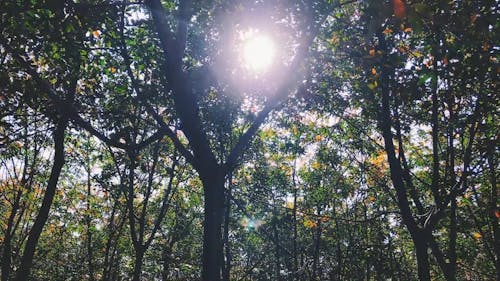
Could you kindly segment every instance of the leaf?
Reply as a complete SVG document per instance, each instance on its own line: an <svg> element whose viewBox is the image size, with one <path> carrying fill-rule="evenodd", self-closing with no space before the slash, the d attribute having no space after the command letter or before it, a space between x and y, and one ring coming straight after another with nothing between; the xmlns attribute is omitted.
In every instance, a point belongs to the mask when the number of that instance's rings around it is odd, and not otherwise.
<svg viewBox="0 0 500 281"><path fill-rule="evenodd" d="M92 33L94 38L97 38L95 39L99 38L100 34L101 36L101 31L99 30L94 30Z"/></svg>
<svg viewBox="0 0 500 281"><path fill-rule="evenodd" d="M406 11L405 2L404 4L403 0L393 0L394 10L394 15L399 19L403 19L406 15Z"/></svg>
<svg viewBox="0 0 500 281"><path fill-rule="evenodd" d="M482 237L482 235L478 232L476 232L471 235L477 240L481 239Z"/></svg>
<svg viewBox="0 0 500 281"><path fill-rule="evenodd" d="M372 68L371 71L372 75L376 75L377 73L377 72L376 68Z"/></svg>
<svg viewBox="0 0 500 281"><path fill-rule="evenodd" d="M443 63L446 67L449 63L449 61L446 55L443 57Z"/></svg>
<svg viewBox="0 0 500 281"><path fill-rule="evenodd" d="M373 55L374 57L376 53L375 48L374 50L373 48L369 50L369 55L373 57Z"/></svg>
<svg viewBox="0 0 500 281"><path fill-rule="evenodd" d="M377 81L373 81L375 82L370 83L367 85L370 90L375 90L373 89L377 88L378 85Z"/></svg>
<svg viewBox="0 0 500 281"><path fill-rule="evenodd" d="M386 28L382 33L386 35L388 35L392 33L394 31L392 29L388 28Z"/></svg>
<svg viewBox="0 0 500 281"><path fill-rule="evenodd" d="M317 227L317 223L307 218L306 218L303 223L306 228L315 228Z"/></svg>
<svg viewBox="0 0 500 281"><path fill-rule="evenodd" d="M478 16L477 14L474 14L470 16L470 22L472 25L475 24L476 21Z"/></svg>
<svg viewBox="0 0 500 281"><path fill-rule="evenodd" d="M423 56L423 54L418 51L412 51L411 54L413 57L418 58Z"/></svg>
<svg viewBox="0 0 500 281"><path fill-rule="evenodd" d="M311 167L314 169L319 169L321 166L322 165L318 162L316 161L312 163Z"/></svg>

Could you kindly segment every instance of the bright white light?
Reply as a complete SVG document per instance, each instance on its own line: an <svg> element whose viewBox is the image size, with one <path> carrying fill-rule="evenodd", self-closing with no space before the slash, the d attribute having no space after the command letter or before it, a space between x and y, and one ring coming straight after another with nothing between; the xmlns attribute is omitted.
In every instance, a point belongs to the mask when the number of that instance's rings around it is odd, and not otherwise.
<svg viewBox="0 0 500 281"><path fill-rule="evenodd" d="M264 71L270 67L273 61L275 54L275 47L273 41L269 37L262 35L256 34L249 38L244 42L243 51L243 59L246 66L247 67L256 72L260 72Z"/></svg>

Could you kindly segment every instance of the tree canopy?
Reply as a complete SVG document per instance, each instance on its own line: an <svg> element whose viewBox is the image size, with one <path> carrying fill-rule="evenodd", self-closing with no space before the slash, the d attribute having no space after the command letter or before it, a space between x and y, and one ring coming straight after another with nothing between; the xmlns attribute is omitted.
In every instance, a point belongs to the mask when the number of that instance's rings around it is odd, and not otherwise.
<svg viewBox="0 0 500 281"><path fill-rule="evenodd" d="M360 0L290 1L94 0L90 1L0 0L0 260L2 281L47 280L201 280L205 281L256 280L500 280L500 213L496 180L498 173L498 93L499 58L497 1Z"/></svg>

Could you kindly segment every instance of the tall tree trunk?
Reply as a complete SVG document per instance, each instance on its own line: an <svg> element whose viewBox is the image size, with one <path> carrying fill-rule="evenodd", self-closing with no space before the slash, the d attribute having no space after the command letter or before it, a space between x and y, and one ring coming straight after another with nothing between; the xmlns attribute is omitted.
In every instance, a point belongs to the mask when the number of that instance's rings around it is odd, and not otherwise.
<svg viewBox="0 0 500 281"><path fill-rule="evenodd" d="M173 249L175 243L175 239L173 237L168 244L163 246L162 253L162 263L163 261L161 274L162 276L162 281L168 281L170 280L169 275L170 277L170 269L171 257Z"/></svg>
<svg viewBox="0 0 500 281"><path fill-rule="evenodd" d="M449 264L447 267L448 272L445 275L447 281L455 281L456 279L457 256L456 253L457 229L457 205L456 198L451 199L450 213L449 248Z"/></svg>
<svg viewBox="0 0 500 281"><path fill-rule="evenodd" d="M429 281L431 280L430 275L430 267L429 262L428 247L426 242L422 239L417 239L413 238L415 248L416 252L417 262L418 277L420 281Z"/></svg>
<svg viewBox="0 0 500 281"><path fill-rule="evenodd" d="M142 268L145 250L144 247L140 246L135 248L135 259L134 264L133 277L132 281L139 281L142 273Z"/></svg>
<svg viewBox="0 0 500 281"><path fill-rule="evenodd" d="M221 281L223 253L222 236L222 226L224 211L224 188L225 176L222 169L216 163L199 172L203 184L204 192L204 223L203 246L202 269L202 281Z"/></svg>
<svg viewBox="0 0 500 281"><path fill-rule="evenodd" d="M401 217L403 222L407 228L412 238L416 252L417 257L418 275L420 281L430 281L430 271L427 249L428 249L427 240L422 230L419 226L413 215L407 193L407 188L404 181L404 174L402 165L400 161L396 156L396 149L393 141L394 137L392 130L391 101L391 80L390 73L395 71L389 67L384 67L380 76L381 82L380 90L381 100L381 104L378 115L378 124L384 140L384 149L387 155L391 180L396 191L397 203L400 210ZM388 50L384 35L380 33L378 36L379 40L379 45L382 50Z"/></svg>
<svg viewBox="0 0 500 281"><path fill-rule="evenodd" d="M224 238L225 258L225 262L223 274L223 281L230 281L231 259L231 251L229 241L229 221L230 219L232 190L232 174L230 173L228 177L228 186L225 205L224 228Z"/></svg>
<svg viewBox="0 0 500 281"><path fill-rule="evenodd" d="M274 257L275 267L275 280L279 281L280 279L281 281L281 276L280 269L281 271L280 258L279 244L278 246L279 241L279 236L277 228L277 223L276 212L275 214L275 220L273 224L273 235L275 242L275 247L274 251L275 259Z"/></svg>
<svg viewBox="0 0 500 281"><path fill-rule="evenodd" d="M489 205L489 212L490 224L492 229L495 257L496 279L500 281L500 230L498 226L499 217L500 211L498 207L498 190L496 184L497 163L495 157L496 153L495 148L495 143L493 140L488 146L489 153L487 158L489 171L489 178L491 186L491 191Z"/></svg>
<svg viewBox="0 0 500 281"><path fill-rule="evenodd" d="M297 201L298 189L296 179L296 163L294 162L293 172L292 176L294 192L293 193L293 208L292 212L293 222L293 255L294 253L293 262L293 279L294 281L298 280L298 245L297 241L298 237L297 214Z"/></svg>
<svg viewBox="0 0 500 281"><path fill-rule="evenodd" d="M92 219L90 214L91 208L91 180L90 153L91 152L87 151L86 167L87 177L87 201L86 212L87 210L86 219L86 236L87 256L87 260L89 279L90 281L94 281L95 279L93 260L94 260L93 250L92 243Z"/></svg>
<svg viewBox="0 0 500 281"><path fill-rule="evenodd" d="M12 249L12 240L14 231L15 217L20 206L20 202L22 190L18 190L8 219L7 227L4 238L3 245L3 250L1 262L1 281L8 281L10 278L11 269Z"/></svg>
<svg viewBox="0 0 500 281"><path fill-rule="evenodd" d="M321 279L321 275L317 273L319 273L319 258L321 243L322 226L321 223L322 223L321 218L321 206L317 206L317 213L318 217L316 222L317 224L316 230L314 234L314 244L313 265L313 272L311 278L312 281L320 280Z"/></svg>
<svg viewBox="0 0 500 281"><path fill-rule="evenodd" d="M53 137L54 141L54 160L47 186L39 212L32 227L27 240L21 260L20 265L15 278L15 281L26 281L29 277L37 244L45 224L48 218L49 213L56 191L58 181L65 161L64 148L64 144L65 132L68 122L66 118L58 119Z"/></svg>

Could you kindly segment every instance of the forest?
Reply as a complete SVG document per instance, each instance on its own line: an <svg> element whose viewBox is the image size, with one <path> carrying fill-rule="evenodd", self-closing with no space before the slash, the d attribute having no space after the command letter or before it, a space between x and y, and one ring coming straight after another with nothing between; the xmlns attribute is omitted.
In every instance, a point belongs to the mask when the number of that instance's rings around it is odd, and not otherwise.
<svg viewBox="0 0 500 281"><path fill-rule="evenodd" d="M0 281L168 281L302 281L339 280L500 281L500 205L497 185L499 142L499 2L493 0L0 0Z"/></svg>

